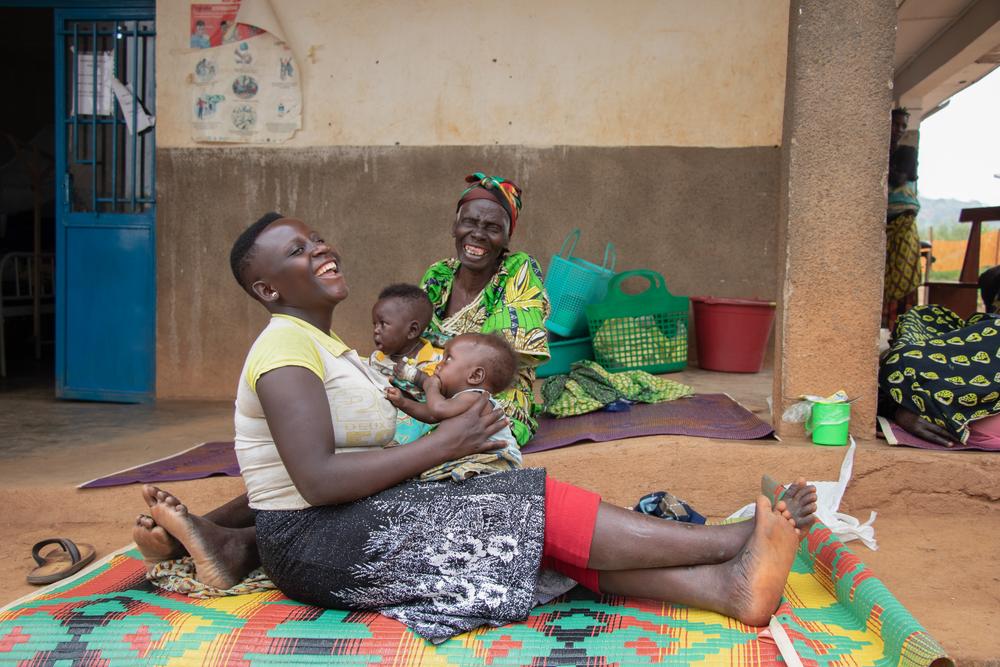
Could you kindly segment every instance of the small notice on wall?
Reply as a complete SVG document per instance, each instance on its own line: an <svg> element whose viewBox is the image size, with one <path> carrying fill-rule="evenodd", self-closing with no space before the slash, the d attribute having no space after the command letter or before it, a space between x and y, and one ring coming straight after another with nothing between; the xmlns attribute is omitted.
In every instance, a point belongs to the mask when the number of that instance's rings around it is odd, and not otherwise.
<svg viewBox="0 0 1000 667"><path fill-rule="evenodd" d="M188 79L192 93L190 109L193 138L199 142L249 143L273 143L288 140L301 126L301 93L298 66L268 0L229 1L192 4Z"/></svg>
<svg viewBox="0 0 1000 667"><path fill-rule="evenodd" d="M107 116L112 114L112 92L110 86L113 68L113 56L111 52L100 52L95 55L92 51L77 54L77 82L75 94L72 100L72 115L90 115Z"/></svg>

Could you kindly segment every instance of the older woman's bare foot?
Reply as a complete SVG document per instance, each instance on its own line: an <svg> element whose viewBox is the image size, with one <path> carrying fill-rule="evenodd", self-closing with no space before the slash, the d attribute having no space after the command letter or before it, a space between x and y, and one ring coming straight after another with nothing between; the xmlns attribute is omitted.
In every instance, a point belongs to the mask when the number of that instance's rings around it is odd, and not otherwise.
<svg viewBox="0 0 1000 667"><path fill-rule="evenodd" d="M753 533L739 554L728 563L731 569L729 608L725 610L727 614L749 625L758 626L766 625L778 605L799 544L798 532L791 517L783 515L780 505L773 510L765 496L759 496L756 501L755 523Z"/></svg>
<svg viewBox="0 0 1000 667"><path fill-rule="evenodd" d="M222 589L230 588L244 578L259 562L253 528L234 529L221 527L201 517L189 513L187 507L169 493L156 489L151 496L154 501L150 508L153 519L157 525L178 540L193 558L197 580L204 584Z"/></svg>
<svg viewBox="0 0 1000 667"><path fill-rule="evenodd" d="M785 505L788 513L794 522L795 526L804 536L816 521L815 513L817 509L817 496L816 487L808 484L804 478L799 478L794 484L789 485L781 499Z"/></svg>

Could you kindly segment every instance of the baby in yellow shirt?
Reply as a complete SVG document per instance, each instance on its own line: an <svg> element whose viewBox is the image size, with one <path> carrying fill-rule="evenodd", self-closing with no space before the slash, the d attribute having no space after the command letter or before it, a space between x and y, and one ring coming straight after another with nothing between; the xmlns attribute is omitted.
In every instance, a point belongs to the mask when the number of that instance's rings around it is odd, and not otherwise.
<svg viewBox="0 0 1000 667"><path fill-rule="evenodd" d="M443 356L443 351L433 345L422 336L433 316L433 307L426 293L419 286L400 283L391 285L382 290L372 310L373 336L376 349L369 358L370 366L389 378L393 385L419 399L424 395L422 390L423 380L434 373Z"/></svg>

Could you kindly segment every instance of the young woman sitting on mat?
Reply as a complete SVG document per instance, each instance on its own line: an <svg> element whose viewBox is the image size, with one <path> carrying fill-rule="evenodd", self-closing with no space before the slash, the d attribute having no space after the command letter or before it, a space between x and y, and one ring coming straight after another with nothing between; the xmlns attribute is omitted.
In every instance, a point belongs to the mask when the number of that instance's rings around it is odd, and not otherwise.
<svg viewBox="0 0 1000 667"><path fill-rule="evenodd" d="M595 591L656 599L717 611L752 625L765 625L778 604L799 542L799 531L811 524L816 490L800 482L774 507L760 495L754 521L718 526L694 526L650 517L602 502L597 494L548 478L544 469L526 469L481 476L461 482L412 482L418 473L444 462L498 447L490 438L509 421L483 397L462 414L442 421L436 430L406 447L381 448L394 432L395 410L383 397L384 381L330 330L333 309L349 295L338 251L304 222L271 213L241 233L232 250L231 263L237 280L273 317L252 346L239 381L236 412L236 446L248 494L203 517L194 516L174 495L147 485L143 492L150 514L139 519L133 536L149 562L191 554L200 581L223 589L234 585L259 561L280 590L293 599L328 608L375 610L404 623L427 639L440 640L482 625L500 625L526 618L535 603L535 586L540 568L551 568Z"/></svg>

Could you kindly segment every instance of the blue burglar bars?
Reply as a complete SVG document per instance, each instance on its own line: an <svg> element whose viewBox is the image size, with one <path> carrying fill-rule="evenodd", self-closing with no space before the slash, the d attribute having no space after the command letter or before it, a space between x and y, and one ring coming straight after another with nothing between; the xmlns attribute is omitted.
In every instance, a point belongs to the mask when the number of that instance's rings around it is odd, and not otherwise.
<svg viewBox="0 0 1000 667"><path fill-rule="evenodd" d="M124 402L145 402L153 399L155 377L155 127L138 132L142 111L155 115L155 14L153 5L141 8L132 7L119 10L56 10L56 138L58 183L56 236L56 393L60 398ZM127 88L135 103L121 105L109 86L115 79Z"/></svg>

